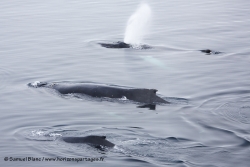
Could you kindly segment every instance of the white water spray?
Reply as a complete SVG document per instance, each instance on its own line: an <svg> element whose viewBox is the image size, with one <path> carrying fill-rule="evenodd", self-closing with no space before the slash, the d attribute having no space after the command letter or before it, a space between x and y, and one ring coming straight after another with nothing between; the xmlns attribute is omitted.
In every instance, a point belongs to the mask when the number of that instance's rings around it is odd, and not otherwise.
<svg viewBox="0 0 250 167"><path fill-rule="evenodd" d="M127 23L124 40L125 43L134 44L139 44L142 42L143 38L147 32L150 24L151 18L151 10L148 4L141 4L134 14L130 17Z"/></svg>

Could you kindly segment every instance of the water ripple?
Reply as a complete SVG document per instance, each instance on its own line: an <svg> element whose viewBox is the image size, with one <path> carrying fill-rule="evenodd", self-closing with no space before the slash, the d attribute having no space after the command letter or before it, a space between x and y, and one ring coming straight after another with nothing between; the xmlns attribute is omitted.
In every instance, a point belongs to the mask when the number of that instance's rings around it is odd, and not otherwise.
<svg viewBox="0 0 250 167"><path fill-rule="evenodd" d="M220 107L216 109L220 114L229 119L234 121L246 124L250 124L250 103L248 102L233 102L229 103L226 103L221 106Z"/></svg>
<svg viewBox="0 0 250 167"><path fill-rule="evenodd" d="M5 68L0 68L0 84L1 82L0 86L0 90L5 88L9 82L9 77L10 79L9 75L10 77L10 73L9 69Z"/></svg>

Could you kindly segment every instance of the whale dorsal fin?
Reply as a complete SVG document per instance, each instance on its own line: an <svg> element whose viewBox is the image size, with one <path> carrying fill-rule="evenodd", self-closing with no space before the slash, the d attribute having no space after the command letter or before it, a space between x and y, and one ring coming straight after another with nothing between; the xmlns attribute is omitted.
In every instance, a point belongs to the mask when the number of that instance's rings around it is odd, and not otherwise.
<svg viewBox="0 0 250 167"><path fill-rule="evenodd" d="M101 136L102 139L106 139L106 136Z"/></svg>
<svg viewBox="0 0 250 167"><path fill-rule="evenodd" d="M152 93L155 93L159 90L153 89L150 90L154 92Z"/></svg>

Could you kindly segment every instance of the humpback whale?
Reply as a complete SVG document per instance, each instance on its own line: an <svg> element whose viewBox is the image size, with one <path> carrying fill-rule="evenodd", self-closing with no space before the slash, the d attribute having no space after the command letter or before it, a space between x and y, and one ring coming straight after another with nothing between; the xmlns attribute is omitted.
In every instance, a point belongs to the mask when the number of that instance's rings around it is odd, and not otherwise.
<svg viewBox="0 0 250 167"><path fill-rule="evenodd" d="M138 45L128 44L124 42L118 41L119 42L111 43L99 43L102 47L109 48L113 48L117 49L124 48L130 48L145 49L150 49L153 47L146 45Z"/></svg>
<svg viewBox="0 0 250 167"><path fill-rule="evenodd" d="M131 46L131 45L124 42L119 41L115 43L99 43L102 47L111 48L130 48Z"/></svg>
<svg viewBox="0 0 250 167"><path fill-rule="evenodd" d="M222 52L215 51L208 49L202 49L204 50L200 50L200 51L209 55L212 54L220 54Z"/></svg>
<svg viewBox="0 0 250 167"><path fill-rule="evenodd" d="M93 97L97 97L101 98L104 97L122 99L126 99L145 104L170 103L156 95L157 90L156 89L134 88L119 86L110 85L93 83L69 83L65 82L59 83L54 83L40 82L38 81L33 83L28 84L29 86L34 87L42 87L54 89L58 91L59 93L64 94L82 94L87 95Z"/></svg>
<svg viewBox="0 0 250 167"><path fill-rule="evenodd" d="M61 137L62 140L68 143L84 143L97 147L102 147L100 146L109 147L113 147L116 145L110 142L111 141L106 140L106 136L101 136L89 135L91 136L81 137Z"/></svg>
<svg viewBox="0 0 250 167"><path fill-rule="evenodd" d="M109 43L97 43L100 44L102 47L115 49L128 48L143 49L151 49L154 47L147 45L137 45L129 44L124 42L118 41L119 42ZM214 51L209 49L201 49L203 50L198 50L209 55L212 54L219 54L223 52Z"/></svg>

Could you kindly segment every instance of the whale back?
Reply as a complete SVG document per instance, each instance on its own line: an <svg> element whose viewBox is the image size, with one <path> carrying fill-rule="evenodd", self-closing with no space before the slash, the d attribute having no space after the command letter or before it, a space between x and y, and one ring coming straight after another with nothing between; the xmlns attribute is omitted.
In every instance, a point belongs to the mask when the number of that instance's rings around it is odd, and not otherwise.
<svg viewBox="0 0 250 167"><path fill-rule="evenodd" d="M111 48L130 48L131 46L132 45L119 41L115 43L99 43L102 47Z"/></svg>
<svg viewBox="0 0 250 167"><path fill-rule="evenodd" d="M116 145L112 143L107 140L106 141L106 136L100 136L90 135L92 136L80 137L62 137L62 140L68 143L83 143L92 145L97 146L113 147Z"/></svg>
<svg viewBox="0 0 250 167"><path fill-rule="evenodd" d="M169 103L156 95L157 90L155 89L147 89L133 88L118 86L90 83L52 83L40 82L35 84L37 85L32 87L45 87L54 89L58 91L59 93L64 94L72 94L76 93L88 95L93 97L97 97L102 98L102 97L115 98L121 98L125 97L129 100L131 100L137 102L149 104L162 103Z"/></svg>
<svg viewBox="0 0 250 167"><path fill-rule="evenodd" d="M83 83L79 83L81 84L56 84L52 87L62 94L79 93L87 95L94 97L102 97L117 98L121 98L124 96L126 96L126 89L121 88L112 86L95 84Z"/></svg>
<svg viewBox="0 0 250 167"><path fill-rule="evenodd" d="M152 100L155 95L157 95L154 93L158 90L152 89L134 89L130 90L130 91L129 95L128 93L126 97L131 100L143 103L150 103L154 102Z"/></svg>
<svg viewBox="0 0 250 167"><path fill-rule="evenodd" d="M159 103L166 103L168 102L163 99L157 96L156 93L159 90L153 89L134 89L132 93L132 95L131 99L138 102L150 104Z"/></svg>
<svg viewBox="0 0 250 167"><path fill-rule="evenodd" d="M116 98L120 98L125 97L130 100L138 102L151 104L154 103L166 103L166 101L156 95L157 90L155 89L147 89L127 88L115 86L113 86L94 84L90 84L82 83L80 84L56 84L52 86L58 91L63 94L76 93L80 93L94 97L101 97Z"/></svg>

